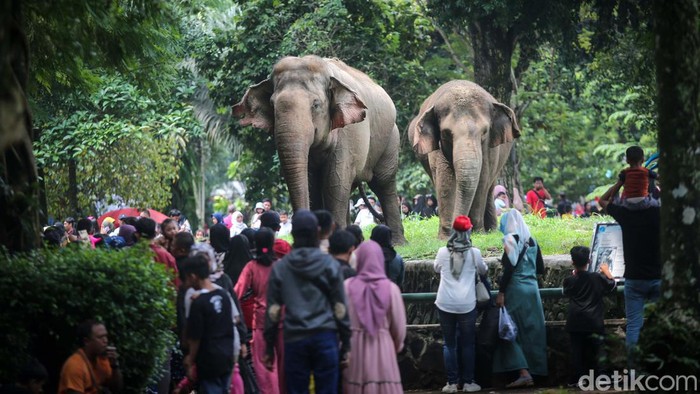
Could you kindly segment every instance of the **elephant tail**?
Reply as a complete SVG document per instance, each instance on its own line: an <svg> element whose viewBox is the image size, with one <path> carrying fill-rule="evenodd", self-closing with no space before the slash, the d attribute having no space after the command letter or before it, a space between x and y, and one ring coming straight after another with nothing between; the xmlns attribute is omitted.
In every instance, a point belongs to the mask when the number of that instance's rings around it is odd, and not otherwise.
<svg viewBox="0 0 700 394"><path fill-rule="evenodd" d="M377 212L374 208L370 203L367 196L362 182L359 182L358 187L361 197L365 203L366 206L369 210L372 215L383 224L386 224L386 221L383 215Z"/></svg>

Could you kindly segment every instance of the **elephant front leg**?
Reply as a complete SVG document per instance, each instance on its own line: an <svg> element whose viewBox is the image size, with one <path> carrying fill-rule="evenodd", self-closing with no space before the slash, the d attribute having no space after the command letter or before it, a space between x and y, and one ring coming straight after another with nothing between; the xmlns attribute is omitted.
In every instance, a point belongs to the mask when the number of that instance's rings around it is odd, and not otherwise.
<svg viewBox="0 0 700 394"><path fill-rule="evenodd" d="M440 150L430 152L428 159L434 186L438 200L438 209L440 221L439 238L443 239L447 239L451 232L455 202L456 182L454 171Z"/></svg>
<svg viewBox="0 0 700 394"><path fill-rule="evenodd" d="M323 174L323 185L320 191L323 197L324 208L331 213L338 228L346 228L349 210L349 202L351 195L354 173L351 166L347 163L342 161L338 162L336 160L330 159Z"/></svg>

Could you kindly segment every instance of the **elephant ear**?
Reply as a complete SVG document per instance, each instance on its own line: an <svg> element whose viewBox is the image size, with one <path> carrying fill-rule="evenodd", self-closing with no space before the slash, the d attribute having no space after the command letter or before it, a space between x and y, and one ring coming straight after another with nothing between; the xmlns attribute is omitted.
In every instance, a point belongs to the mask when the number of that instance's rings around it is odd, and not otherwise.
<svg viewBox="0 0 700 394"><path fill-rule="evenodd" d="M415 123L414 127L412 131L413 135L413 148L414 152L421 155L425 155L440 148L439 147L440 138L439 133L440 132L435 114L434 107L430 107L429 109L422 113Z"/></svg>
<svg viewBox="0 0 700 394"><path fill-rule="evenodd" d="M331 76L330 79L330 85L331 101L330 106L331 126L331 130L344 127L347 125L357 123L363 121L366 116L366 106L362 100L358 97L356 92L351 89L339 80Z"/></svg>
<svg viewBox="0 0 700 394"><path fill-rule="evenodd" d="M507 106L501 103L495 102L493 105L492 121L490 133L491 138L490 143L490 147L495 147L508 142L512 142L515 138L519 138L520 134L520 129L513 110Z"/></svg>
<svg viewBox="0 0 700 394"><path fill-rule="evenodd" d="M270 99L274 89L272 80L269 78L257 84L249 87L241 101L232 107L234 116L245 115L239 122L243 126L251 125L256 128L267 129L273 128L274 120L274 110L270 103Z"/></svg>

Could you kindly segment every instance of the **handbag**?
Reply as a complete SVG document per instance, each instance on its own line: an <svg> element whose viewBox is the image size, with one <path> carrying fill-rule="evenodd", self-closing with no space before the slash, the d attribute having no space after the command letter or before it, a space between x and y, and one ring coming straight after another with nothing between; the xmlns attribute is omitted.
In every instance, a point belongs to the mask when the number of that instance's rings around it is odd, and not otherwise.
<svg viewBox="0 0 700 394"><path fill-rule="evenodd" d="M472 259L475 265L475 284L476 296L477 308L482 309L490 302L491 298L490 293L483 282L476 268L476 262L473 250L471 251Z"/></svg>
<svg viewBox="0 0 700 394"><path fill-rule="evenodd" d="M517 327L512 319L508 313L506 307L504 306L500 308L499 317L499 330L498 330L500 338L507 341L514 341L517 336Z"/></svg>

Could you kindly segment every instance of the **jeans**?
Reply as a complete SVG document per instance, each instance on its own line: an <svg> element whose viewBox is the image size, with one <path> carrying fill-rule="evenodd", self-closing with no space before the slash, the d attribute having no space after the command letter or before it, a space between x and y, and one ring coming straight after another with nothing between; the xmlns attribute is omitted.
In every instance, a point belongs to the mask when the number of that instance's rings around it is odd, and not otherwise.
<svg viewBox="0 0 700 394"><path fill-rule="evenodd" d="M634 367L634 359L633 354L635 350L643 324L643 317L644 305L648 302L655 302L660 296L660 287L661 279L649 280L626 279L624 285L625 309L627 322L626 335L626 344L628 355L628 366Z"/></svg>
<svg viewBox="0 0 700 394"><path fill-rule="evenodd" d="M287 391L290 394L305 394L309 393L310 374L313 370L316 394L336 394L338 389L339 369L339 341L336 331L324 331L298 341L290 342L285 342L284 356L285 360L285 375Z"/></svg>
<svg viewBox="0 0 700 394"><path fill-rule="evenodd" d="M470 312L461 314L450 313L438 309L441 329L444 341L443 352L447 374L448 384L467 383L471 383L474 381L475 359L476 325L477 312L476 308ZM459 342L459 350L457 345Z"/></svg>
<svg viewBox="0 0 700 394"><path fill-rule="evenodd" d="M226 394L230 393L231 373L226 374L217 378L201 379L199 381L199 391L203 394Z"/></svg>

